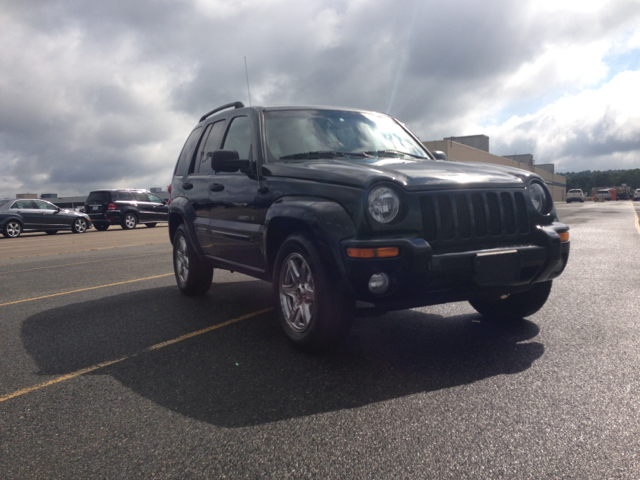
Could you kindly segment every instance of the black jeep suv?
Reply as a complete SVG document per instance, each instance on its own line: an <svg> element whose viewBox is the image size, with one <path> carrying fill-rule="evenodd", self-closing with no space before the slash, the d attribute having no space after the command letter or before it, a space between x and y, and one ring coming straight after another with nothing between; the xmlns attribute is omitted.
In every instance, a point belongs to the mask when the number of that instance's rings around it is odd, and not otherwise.
<svg viewBox="0 0 640 480"><path fill-rule="evenodd" d="M85 203L85 211L91 219L96 229L103 231L108 229L110 225L121 225L123 229L134 229L138 223L144 224L148 227L155 227L158 222L168 222L168 203L145 189L112 189L110 190L99 190L90 192Z"/></svg>
<svg viewBox="0 0 640 480"><path fill-rule="evenodd" d="M357 303L372 310L385 311L467 300L482 315L503 319L518 319L536 313L546 302L554 279L565 269L569 253L569 226L559 222L551 196L542 178L528 171L486 164L471 164L442 161L442 152L430 153L402 123L389 116L374 112L318 107L249 107L238 102L220 107L204 115L189 136L177 161L171 187L169 233L173 246L174 269L179 288L187 295L205 294L212 283L213 268L230 269L273 283L280 324L290 341L300 348L318 348L335 342L348 333Z"/></svg>

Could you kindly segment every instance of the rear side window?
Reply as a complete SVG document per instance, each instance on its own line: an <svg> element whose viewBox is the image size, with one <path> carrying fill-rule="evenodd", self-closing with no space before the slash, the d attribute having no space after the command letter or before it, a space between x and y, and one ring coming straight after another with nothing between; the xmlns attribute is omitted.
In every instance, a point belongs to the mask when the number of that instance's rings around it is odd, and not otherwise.
<svg viewBox="0 0 640 480"><path fill-rule="evenodd" d="M232 121L224 141L223 149L237 151L240 159L250 159L251 149L251 129L249 117L235 117Z"/></svg>
<svg viewBox="0 0 640 480"><path fill-rule="evenodd" d="M102 191L96 191L90 193L86 201L86 203L106 203L110 202L110 192Z"/></svg>
<svg viewBox="0 0 640 480"><path fill-rule="evenodd" d="M117 192L117 200L120 201L134 201L135 197L133 193L129 192Z"/></svg>
<svg viewBox="0 0 640 480"><path fill-rule="evenodd" d="M31 201L32 200L18 200L13 204L11 208L14 209L31 209L35 208L35 207Z"/></svg>
<svg viewBox="0 0 640 480"><path fill-rule="evenodd" d="M198 127L191 133L186 142L180 155L174 174L176 176L182 176L186 174L196 145L198 141L200 135L202 131L202 127Z"/></svg>
<svg viewBox="0 0 640 480"><path fill-rule="evenodd" d="M217 149L226 123L227 122L223 120L215 123L208 130L208 134L205 134L201 143L196 161L196 165L193 167L195 172L208 174L212 172L211 163L211 159L207 157L207 154Z"/></svg>

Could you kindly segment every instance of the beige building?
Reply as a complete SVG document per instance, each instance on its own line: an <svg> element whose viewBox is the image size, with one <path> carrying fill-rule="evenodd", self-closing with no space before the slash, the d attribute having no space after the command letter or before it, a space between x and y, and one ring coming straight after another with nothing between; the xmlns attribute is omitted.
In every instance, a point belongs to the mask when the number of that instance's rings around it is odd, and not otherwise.
<svg viewBox="0 0 640 480"><path fill-rule="evenodd" d="M448 161L461 162L476 162L503 165L530 171L535 173L544 179L547 186L551 192L555 202L565 201L566 197L566 177L555 174L552 163L539 166L519 162L508 158L495 155L483 150L466 145L449 139L435 141L427 141L422 143L431 151L438 150L445 153ZM451 137L454 138L462 139L465 137ZM470 138L479 137L475 136Z"/></svg>

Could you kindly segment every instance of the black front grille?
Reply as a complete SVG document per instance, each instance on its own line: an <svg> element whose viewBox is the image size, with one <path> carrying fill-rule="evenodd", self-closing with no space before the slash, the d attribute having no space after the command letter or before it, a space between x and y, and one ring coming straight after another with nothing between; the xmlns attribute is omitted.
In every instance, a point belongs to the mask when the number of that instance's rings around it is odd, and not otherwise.
<svg viewBox="0 0 640 480"><path fill-rule="evenodd" d="M520 191L508 191L494 192L490 191L481 193L440 193L421 197L421 201L424 237L432 246L464 244L472 242L485 243L500 242L517 239L529 233L529 224L526 204L524 194Z"/></svg>

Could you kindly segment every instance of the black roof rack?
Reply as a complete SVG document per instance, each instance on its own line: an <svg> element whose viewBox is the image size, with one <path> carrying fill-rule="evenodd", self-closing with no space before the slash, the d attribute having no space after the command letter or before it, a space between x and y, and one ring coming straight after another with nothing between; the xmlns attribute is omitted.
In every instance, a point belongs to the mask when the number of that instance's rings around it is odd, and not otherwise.
<svg viewBox="0 0 640 480"><path fill-rule="evenodd" d="M207 113L200 118L199 122L201 122L213 114L222 110L233 107L236 108L243 108L244 104L243 103L238 101L239 102L235 102L224 105L213 110Z"/></svg>

